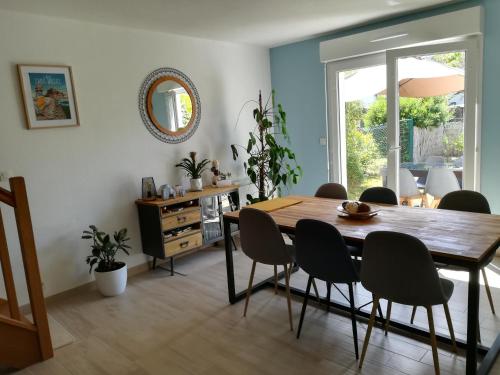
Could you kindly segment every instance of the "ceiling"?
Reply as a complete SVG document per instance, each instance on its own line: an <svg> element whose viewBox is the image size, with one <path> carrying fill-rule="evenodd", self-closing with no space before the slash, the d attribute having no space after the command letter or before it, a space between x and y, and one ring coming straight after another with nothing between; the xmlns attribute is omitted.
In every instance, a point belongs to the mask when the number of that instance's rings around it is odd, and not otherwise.
<svg viewBox="0 0 500 375"><path fill-rule="evenodd" d="M196 37L271 47L327 33L335 30L381 18L456 1L452 0L83 0L0 0L0 9L4 9L93 22L151 30Z"/></svg>

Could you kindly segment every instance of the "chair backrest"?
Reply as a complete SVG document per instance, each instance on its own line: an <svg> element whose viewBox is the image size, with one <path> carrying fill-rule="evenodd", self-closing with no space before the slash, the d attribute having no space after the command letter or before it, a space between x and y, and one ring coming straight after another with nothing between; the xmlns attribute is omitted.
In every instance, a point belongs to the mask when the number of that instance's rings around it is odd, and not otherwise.
<svg viewBox="0 0 500 375"><path fill-rule="evenodd" d="M400 168L399 183L399 193L400 197L414 197L420 195L417 184L414 177L409 169L404 168Z"/></svg>
<svg viewBox="0 0 500 375"><path fill-rule="evenodd" d="M441 198L450 192L460 190L460 186L458 181L453 171L449 169L445 168L431 168L428 172L425 189L426 193L430 194L436 198Z"/></svg>
<svg viewBox="0 0 500 375"><path fill-rule="evenodd" d="M348 283L360 280L356 270L343 238L335 227L327 223L321 221L310 219L302 219L297 222L296 229L296 262L304 271L315 278L326 281L336 283Z"/></svg>
<svg viewBox="0 0 500 375"><path fill-rule="evenodd" d="M384 187L372 187L365 190L361 195L359 199L360 201L365 202L378 203L385 204L398 205L398 199L395 193L391 189Z"/></svg>
<svg viewBox="0 0 500 375"><path fill-rule="evenodd" d="M315 197L334 199L344 199L344 200L348 199L347 191L343 185L336 183L325 183L318 188L315 194Z"/></svg>
<svg viewBox="0 0 500 375"><path fill-rule="evenodd" d="M291 262L292 258L288 252L282 235L273 218L266 212L252 208L243 208L240 212L239 218L240 230L240 236L242 249L245 254L252 259L258 262L266 264L287 264Z"/></svg>
<svg viewBox="0 0 500 375"><path fill-rule="evenodd" d="M364 245L361 270L361 280L363 287L377 296L397 303L426 306L444 303L444 298L440 280L430 253L425 245L418 238L402 233L383 231L371 232L366 238Z"/></svg>
<svg viewBox="0 0 500 375"><path fill-rule="evenodd" d="M465 190L457 190L459 191L454 191L447 194L442 198L438 206L438 209L444 209L451 210L472 212L479 213L491 214L490 206L487 200L481 193L473 191Z"/></svg>

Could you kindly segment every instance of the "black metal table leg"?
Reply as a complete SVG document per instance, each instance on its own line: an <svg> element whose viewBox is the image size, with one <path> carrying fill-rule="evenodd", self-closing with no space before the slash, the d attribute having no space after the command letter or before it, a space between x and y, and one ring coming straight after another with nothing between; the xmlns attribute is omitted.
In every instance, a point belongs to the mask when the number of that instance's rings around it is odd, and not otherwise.
<svg viewBox="0 0 500 375"><path fill-rule="evenodd" d="M473 375L477 373L478 330L479 308L479 268L469 269L468 299L467 333L467 343L466 366L466 375Z"/></svg>
<svg viewBox="0 0 500 375"><path fill-rule="evenodd" d="M478 375L485 375L489 374L492 368L495 363L497 358L500 351L500 333L491 347L481 363L481 365L478 370Z"/></svg>
<svg viewBox="0 0 500 375"><path fill-rule="evenodd" d="M232 305L236 302L235 287L234 273L233 256L230 225L232 224L224 218L224 236L225 240L224 240L226 259L226 269L227 273L228 291L229 301Z"/></svg>

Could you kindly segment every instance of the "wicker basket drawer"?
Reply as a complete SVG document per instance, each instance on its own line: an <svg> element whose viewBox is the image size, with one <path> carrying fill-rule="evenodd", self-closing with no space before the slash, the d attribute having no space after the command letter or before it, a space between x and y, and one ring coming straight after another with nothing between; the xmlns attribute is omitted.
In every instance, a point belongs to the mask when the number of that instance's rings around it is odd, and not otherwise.
<svg viewBox="0 0 500 375"><path fill-rule="evenodd" d="M202 246L202 236L201 231L193 234L185 236L181 238L169 241L170 242L165 243L165 256L168 257L190 250Z"/></svg>

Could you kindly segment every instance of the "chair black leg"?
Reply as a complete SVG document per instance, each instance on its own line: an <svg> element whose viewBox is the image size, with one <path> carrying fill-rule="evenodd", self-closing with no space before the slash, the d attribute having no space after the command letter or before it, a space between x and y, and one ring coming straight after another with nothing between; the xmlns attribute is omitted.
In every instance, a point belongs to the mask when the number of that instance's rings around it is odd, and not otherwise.
<svg viewBox="0 0 500 375"><path fill-rule="evenodd" d="M410 322L412 324L413 324L417 308L417 306L413 306L412 311Z"/></svg>
<svg viewBox="0 0 500 375"><path fill-rule="evenodd" d="M314 289L315 293L318 303L320 303L320 297L315 281L314 277L312 280L312 286Z"/></svg>
<svg viewBox="0 0 500 375"><path fill-rule="evenodd" d="M326 281L327 293L327 302L326 311L328 312L330 311L330 307L331 289L331 283L327 282Z"/></svg>
<svg viewBox="0 0 500 375"><path fill-rule="evenodd" d="M377 307L379 315L382 320L384 319L384 317L381 307L380 302Z"/></svg>
<svg viewBox="0 0 500 375"><path fill-rule="evenodd" d="M351 316L353 335L356 359L359 359L358 346L357 327L355 310L354 299L353 286L351 282L349 285L348 283L349 291L349 296L351 311Z"/></svg>
<svg viewBox="0 0 500 375"><path fill-rule="evenodd" d="M389 324L390 324L390 318L392 305L392 301L389 300L388 302L386 314L385 329L385 336L387 336Z"/></svg>
<svg viewBox="0 0 500 375"><path fill-rule="evenodd" d="M304 299L300 317L297 334L297 339L299 339L303 322L307 305L308 300L312 282L313 278L309 276L307 284L306 291Z"/></svg>

